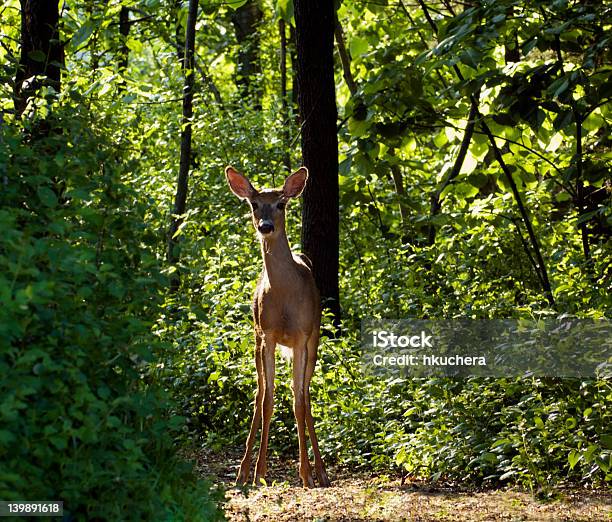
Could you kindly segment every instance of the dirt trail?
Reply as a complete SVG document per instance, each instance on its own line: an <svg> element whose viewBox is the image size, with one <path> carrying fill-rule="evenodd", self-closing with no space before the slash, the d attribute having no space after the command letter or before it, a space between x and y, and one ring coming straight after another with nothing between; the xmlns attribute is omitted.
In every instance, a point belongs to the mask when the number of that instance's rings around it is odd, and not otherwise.
<svg viewBox="0 0 612 522"><path fill-rule="evenodd" d="M231 521L271 522L280 521L456 521L593 521L599 522L612 521L612 493L608 491L564 490L559 499L544 503L534 499L532 495L516 490L464 491L454 488L435 487L413 483L401 485L398 477L376 476L362 473L356 474L341 469L329 468L329 474L333 484L331 488L305 490L300 486L296 462L270 458L267 485L254 488L237 489L233 485L241 453L235 450L223 454L201 451L189 454L196 462L199 471L227 488L226 517Z"/></svg>

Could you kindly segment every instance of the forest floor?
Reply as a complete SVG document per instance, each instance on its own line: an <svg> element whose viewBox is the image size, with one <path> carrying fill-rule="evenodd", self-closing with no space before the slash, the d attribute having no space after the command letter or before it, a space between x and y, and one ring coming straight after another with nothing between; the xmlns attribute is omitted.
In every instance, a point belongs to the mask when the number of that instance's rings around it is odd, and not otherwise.
<svg viewBox="0 0 612 522"><path fill-rule="evenodd" d="M361 472L355 473L343 468L329 467L328 472L333 486L329 488L303 489L297 473L297 461L270 457L268 468L268 485L249 488L235 488L234 482L241 456L240 449L232 449L219 453L203 450L189 452L189 457L195 460L198 473L226 487L225 513L228 520L235 522L318 521L452 521L612 521L612 493L608 490L560 489L552 499L545 502L538 500L530 493L513 489L474 491L451 486L435 486L420 482L402 482L400 477L387 476Z"/></svg>

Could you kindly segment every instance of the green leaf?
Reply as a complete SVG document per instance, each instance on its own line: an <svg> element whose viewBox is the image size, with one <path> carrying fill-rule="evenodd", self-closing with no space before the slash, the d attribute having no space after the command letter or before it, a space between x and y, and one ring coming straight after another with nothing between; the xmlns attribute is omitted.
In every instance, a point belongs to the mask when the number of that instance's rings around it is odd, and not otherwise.
<svg viewBox="0 0 612 522"><path fill-rule="evenodd" d="M569 78L562 77L557 80L551 84L548 90L551 93L553 98L557 98L567 90L569 86Z"/></svg>
<svg viewBox="0 0 612 522"><path fill-rule="evenodd" d="M127 38L126 43L127 47L132 51L136 53L138 53L142 52L143 48L143 44L139 41L135 39L131 38Z"/></svg>
<svg viewBox="0 0 612 522"><path fill-rule="evenodd" d="M594 453L599 449L599 446L595 445L596 444L591 444L584 453L584 457L587 462L591 462L593 458Z"/></svg>
<svg viewBox="0 0 612 522"><path fill-rule="evenodd" d="M388 3L388 0L380 0L376 2L369 2L365 4L366 9L374 13L378 13L384 11Z"/></svg>
<svg viewBox="0 0 612 522"><path fill-rule="evenodd" d="M43 186L38 188L37 193L40 200L45 206L50 207L55 207L58 202L57 197L53 191L47 187Z"/></svg>
<svg viewBox="0 0 612 522"><path fill-rule="evenodd" d="M469 174L475 170L478 165L478 160L472 155L471 151L468 150L464 159L464 161L461 167L460 174Z"/></svg>
<svg viewBox="0 0 612 522"><path fill-rule="evenodd" d="M91 21L86 21L75 33L72 38L70 44L73 49L77 49L89 39L93 32L95 27L94 23Z"/></svg>
<svg viewBox="0 0 612 522"><path fill-rule="evenodd" d="M555 195L555 200L558 202L562 202L569 201L572 199L571 195L566 192L561 192Z"/></svg>
<svg viewBox="0 0 612 522"><path fill-rule="evenodd" d="M293 0L278 0L277 4L277 8L281 16L285 21L289 23L294 16L294 7Z"/></svg>
<svg viewBox="0 0 612 522"><path fill-rule="evenodd" d="M606 473L609 471L611 466L610 459L606 460L603 456L598 456L595 460L596 464L598 465L600 469Z"/></svg>
<svg viewBox="0 0 612 522"><path fill-rule="evenodd" d="M107 425L112 428L119 428L122 424L121 420L117 417L112 415L110 415L106 420Z"/></svg>
<svg viewBox="0 0 612 522"><path fill-rule="evenodd" d="M598 111L594 111L584 120L582 124L583 128L590 132L596 131L604 125L605 121Z"/></svg>
<svg viewBox="0 0 612 522"><path fill-rule="evenodd" d="M573 121L573 116L572 111L568 109L569 110L563 110L557 114L553 122L553 128L557 131L565 128L570 125Z"/></svg>
<svg viewBox="0 0 612 522"><path fill-rule="evenodd" d="M355 58L367 52L369 48L369 43L367 39L359 37L353 37L350 42L349 46L350 52L352 57Z"/></svg>
<svg viewBox="0 0 612 522"><path fill-rule="evenodd" d="M495 448L502 445L510 444L511 442L510 440L506 438L496 440L492 445L491 448Z"/></svg>
<svg viewBox="0 0 612 522"><path fill-rule="evenodd" d="M247 0L228 0L227 5L229 5L232 9L236 10L241 7L245 5L247 2Z"/></svg>
<svg viewBox="0 0 612 522"><path fill-rule="evenodd" d="M14 434L9 431L5 430L0 430L0 445L2 444L7 445L15 440L15 438Z"/></svg>
<svg viewBox="0 0 612 522"><path fill-rule="evenodd" d="M609 450L612 450L612 433L608 434L602 434L600 437L602 447Z"/></svg>
<svg viewBox="0 0 612 522"><path fill-rule="evenodd" d="M28 57L33 60L39 62L45 62L47 58L46 54L40 50L33 50L28 53Z"/></svg>
<svg viewBox="0 0 612 522"><path fill-rule="evenodd" d="M438 133L435 137L434 140L434 144L439 148L446 144L448 141L448 139L444 130L444 129Z"/></svg>
<svg viewBox="0 0 612 522"><path fill-rule="evenodd" d="M582 459L582 454L575 450L573 450L569 453L568 458L568 462L571 470L572 469L573 469L578 462Z"/></svg>
<svg viewBox="0 0 612 522"><path fill-rule="evenodd" d="M370 127L370 121L366 120L360 121L353 118L349 118L348 124L348 128L350 132L353 137L360 137L364 135L368 131Z"/></svg>
<svg viewBox="0 0 612 522"><path fill-rule="evenodd" d="M50 442L58 449L61 450L66 448L67 446L67 442L66 438L59 435L56 435L49 437Z"/></svg>
<svg viewBox="0 0 612 522"><path fill-rule="evenodd" d="M484 452L481 456L481 460L483 460L483 461L491 464L495 464L497 461L498 456L494 453L488 452Z"/></svg>
<svg viewBox="0 0 612 522"><path fill-rule="evenodd" d="M470 67L474 69L478 69L479 63L481 59L481 54L472 48L469 48L461 53L460 58L461 62Z"/></svg>

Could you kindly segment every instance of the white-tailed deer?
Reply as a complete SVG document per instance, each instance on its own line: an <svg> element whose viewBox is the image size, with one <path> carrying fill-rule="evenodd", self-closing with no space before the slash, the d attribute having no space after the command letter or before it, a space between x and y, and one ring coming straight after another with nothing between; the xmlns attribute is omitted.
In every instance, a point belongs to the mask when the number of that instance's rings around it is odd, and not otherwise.
<svg viewBox="0 0 612 522"><path fill-rule="evenodd" d="M258 484L266 475L268 438L274 398L275 350L277 344L292 350L293 366L292 388L294 397L294 410L297 426L300 458L299 471L304 487L314 487L306 444L306 426L310 439L315 461L315 470L319 486L330 485L319 450L311 408L309 388L317 357L321 313L319 292L315 284L308 257L291 253L285 230L285 208L289 199L298 197L302 192L308 178L308 171L304 166L288 177L281 189L256 190L247 178L231 167L226 167L225 174L233 194L250 202L253 223L260 241L263 261L263 269L255 291L253 307L255 338L255 359L258 378L258 388L255 401L255 409L246 445L246 449L237 478L237 483L244 484L249 480L252 451L257 431L261 425L261 440L256 467L254 484Z"/></svg>

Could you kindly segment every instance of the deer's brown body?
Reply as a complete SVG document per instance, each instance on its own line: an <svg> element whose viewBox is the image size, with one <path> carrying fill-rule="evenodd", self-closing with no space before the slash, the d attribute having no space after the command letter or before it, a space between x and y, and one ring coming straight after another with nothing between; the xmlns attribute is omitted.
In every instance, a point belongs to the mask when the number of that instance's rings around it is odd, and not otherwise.
<svg viewBox="0 0 612 522"><path fill-rule="evenodd" d="M261 427L261 440L255 475L255 484L265 477L267 466L266 461L269 430L273 407L275 360L275 351L277 344L289 348L293 357L293 371L292 386L294 397L294 409L298 433L300 460L299 474L305 487L314 487L306 445L306 431L307 427L315 459L315 470L319 484L326 487L329 483L320 454L311 411L309 387L316 363L321 315L319 294L309 264L304 256L294 255L290 250L285 231L285 206L288 200L301 194L308 176L307 170L303 167L287 178L282 189L256 191L247 179L229 166L226 170L226 176L231 189L238 197L248 200L251 206L253 223L260 240L263 263L263 270L255 291L253 308L256 346L255 351L258 385L254 414L244 456L236 482L247 483L250 474L251 456L257 430Z"/></svg>

